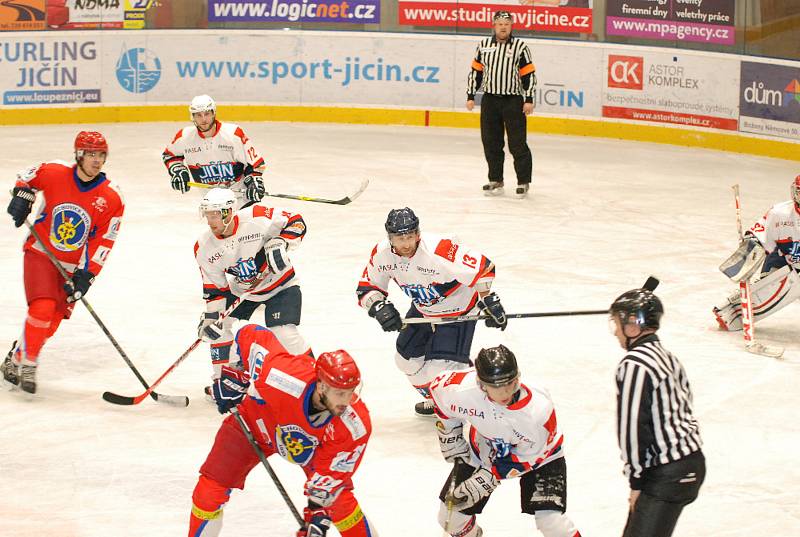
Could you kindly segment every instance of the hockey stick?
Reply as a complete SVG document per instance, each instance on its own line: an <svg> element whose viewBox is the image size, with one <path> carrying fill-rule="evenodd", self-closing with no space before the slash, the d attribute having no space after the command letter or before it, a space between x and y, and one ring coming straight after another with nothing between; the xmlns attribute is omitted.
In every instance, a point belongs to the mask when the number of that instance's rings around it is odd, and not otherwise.
<svg viewBox="0 0 800 537"><path fill-rule="evenodd" d="M742 327L746 350L751 353L776 358L780 358L785 350L781 347L765 345L755 340L754 317L753 307L751 297L749 278L743 278L739 283L739 287L742 315ZM743 230L741 218L741 205L740 200L739 185L737 184L732 187L734 192L736 213L737 227L740 242L744 240Z"/></svg>
<svg viewBox="0 0 800 537"><path fill-rule="evenodd" d="M199 336L176 361L149 387L142 394L135 396L125 396L106 391L101 397L109 403L126 406L134 405L138 404L149 396L152 392L162 381L166 377L198 347L202 340ZM221 321L230 315L240 304L244 300L248 299L251 295L247 293L239 297L224 311L220 315L215 324Z"/></svg>
<svg viewBox="0 0 800 537"><path fill-rule="evenodd" d="M131 370L145 388L150 389L147 383L116 340L85 298L81 296L80 300ZM39 244L45 254L54 265L66 283L71 281L68 274L57 258L47 247L38 233L26 218L25 223L34 238ZM187 396L176 396L160 394L150 391L149 395L156 401L175 406L186 406L190 403Z"/></svg>
<svg viewBox="0 0 800 537"><path fill-rule="evenodd" d="M459 322L487 320L490 316L483 314L476 314L474 315L465 315L453 317L416 317L403 319L403 324L421 324L426 323L435 325ZM506 319L531 318L569 316L592 315L599 315L608 314L608 309L601 310L581 310L565 311L530 313L506 314ZM655 276L649 276L642 288L654 291L660 282Z"/></svg>
<svg viewBox="0 0 800 537"><path fill-rule="evenodd" d="M320 203L342 205L347 205L353 201L365 191L369 183L369 179L364 179L358 189L353 194L336 200L316 197L296 195L275 193L270 193L268 192L264 195L272 197ZM215 188L215 185L193 182L188 182L188 185L200 188L208 189Z"/></svg>
<svg viewBox="0 0 800 537"><path fill-rule="evenodd" d="M240 415L237 407L233 407L230 411L237 421L251 446L255 451L264 467L265 467L273 482L295 518L301 529L306 527L305 522L286 491L267 459L264 453L258 445L246 423Z"/></svg>

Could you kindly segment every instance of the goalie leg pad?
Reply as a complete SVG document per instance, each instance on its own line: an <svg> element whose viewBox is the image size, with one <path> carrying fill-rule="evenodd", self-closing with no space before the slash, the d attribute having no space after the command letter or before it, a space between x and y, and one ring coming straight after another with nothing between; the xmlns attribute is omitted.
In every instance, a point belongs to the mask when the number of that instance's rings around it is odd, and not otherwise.
<svg viewBox="0 0 800 537"><path fill-rule="evenodd" d="M782 309L800 297L800 276L787 265L768 274L759 280L750 284L755 323ZM713 310L721 329L731 331L742 330L741 299L738 291L728 297L727 302Z"/></svg>

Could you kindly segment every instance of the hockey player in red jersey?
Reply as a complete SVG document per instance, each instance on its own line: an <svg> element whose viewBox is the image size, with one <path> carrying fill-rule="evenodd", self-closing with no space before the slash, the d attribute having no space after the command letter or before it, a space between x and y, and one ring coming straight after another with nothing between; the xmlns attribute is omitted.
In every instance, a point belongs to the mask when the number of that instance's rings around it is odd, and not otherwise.
<svg viewBox="0 0 800 537"><path fill-rule="evenodd" d="M108 153L108 141L98 132L81 131L76 137L74 147L76 163L72 165L62 161L47 162L18 173L8 211L17 227L21 227L31 212L37 193L41 193L42 207L36 214L34 228L45 243L47 250L55 256L70 276L66 282L31 234L24 243L24 281L28 310L19 344L15 342L3 363L4 380L30 393L36 392L36 369L40 352L45 342L54 334L62 320L70 317L75 302L85 295L102 268L117 238L125 205L118 189L102 172Z"/></svg>
<svg viewBox="0 0 800 537"><path fill-rule="evenodd" d="M240 126L234 123L218 121L216 117L216 103L209 95L201 95L193 98L189 108L193 126L188 126L180 130L164 151L162 157L171 179L172 188L184 194L190 189L189 181L228 188L236 193L239 208L250 203L259 201L266 195L262 176L266 162L252 144Z"/></svg>
<svg viewBox="0 0 800 537"><path fill-rule="evenodd" d="M453 537L480 537L483 533L476 521L494 490L502 481L519 478L521 505L522 512L534 516L537 529L546 537L580 537L580 533L565 513L567 505L566 465L563 447L563 437L558 425L552 400L546 390L533 384L521 382L516 357L507 347L501 345L479 351L474 369L442 373L431 382L430 390L439 420L436 425L442 454L454 467L440 494L439 522ZM470 424L467 439L464 433L464 423Z"/></svg>
<svg viewBox="0 0 800 537"><path fill-rule="evenodd" d="M436 325L434 329L429 323L405 325L397 309L388 299L389 283L393 280L412 301L406 317L453 317L480 310L487 315L486 325L504 330L507 324L505 312L497 294L491 291L496 266L483 254L458 242L455 238L420 232L420 220L409 207L390 210L385 225L387 237L375 246L363 271L356 292L359 303L381 326L384 331L397 331L395 363L425 400L414 405L418 416L433 417L433 409L428 391L429 382L443 370L464 368L471 365L469 357L476 321L470 321Z"/></svg>
<svg viewBox="0 0 800 537"><path fill-rule="evenodd" d="M298 532L298 537L324 537L332 522L342 537L371 537L376 535L374 528L363 513L353 493L352 476L360 464L371 432L371 424L367 407L355 392L360 382L360 373L354 359L344 350L322 353L316 361L308 355L291 355L268 328L249 323L236 334L236 342L243 369L239 370L225 366L221 377L214 385L215 399L221 414L236 406L266 456L278 454L290 462L301 466L307 477L304 489L309 504L304 510L305 527ZM260 460L233 415L228 416L221 425L210 453L200 470L200 477L193 493L188 537L208 537L220 535L224 509L233 488L243 489L246 477Z"/></svg>

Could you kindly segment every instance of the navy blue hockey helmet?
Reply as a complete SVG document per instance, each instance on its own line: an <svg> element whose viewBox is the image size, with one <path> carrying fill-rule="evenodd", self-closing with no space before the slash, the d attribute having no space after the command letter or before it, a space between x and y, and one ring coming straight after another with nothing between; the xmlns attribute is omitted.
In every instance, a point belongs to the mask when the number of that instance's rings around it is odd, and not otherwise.
<svg viewBox="0 0 800 537"><path fill-rule="evenodd" d="M385 225L386 232L390 234L396 234L400 235L419 231L419 219L410 208L406 207L401 209L392 209L389 213Z"/></svg>
<svg viewBox="0 0 800 537"><path fill-rule="evenodd" d="M498 345L500 346L481 349L475 361L475 367L479 380L484 384L495 387L500 387L509 384L519 377L519 370L515 356L508 348L503 345Z"/></svg>
<svg viewBox="0 0 800 537"><path fill-rule="evenodd" d="M616 299L612 304L609 310L609 314L619 319L623 325L633 323L644 329L658 329L660 325L660 320L664 312L663 304L660 300L652 291L642 288L626 291Z"/></svg>

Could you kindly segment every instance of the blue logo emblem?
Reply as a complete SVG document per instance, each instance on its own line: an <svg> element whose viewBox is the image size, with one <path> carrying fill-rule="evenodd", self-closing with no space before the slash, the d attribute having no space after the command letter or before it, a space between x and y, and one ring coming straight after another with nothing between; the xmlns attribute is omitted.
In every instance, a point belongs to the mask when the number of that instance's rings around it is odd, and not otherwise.
<svg viewBox="0 0 800 537"><path fill-rule="evenodd" d="M276 444L279 454L290 462L303 466L307 464L313 456L316 448L319 443L317 438L306 433L303 429L296 425L290 425L282 426L278 425L276 428Z"/></svg>
<svg viewBox="0 0 800 537"><path fill-rule="evenodd" d="M241 259L238 260L235 266L227 268L226 272L236 277L236 280L240 283L251 283L259 274L258 268L255 259L252 257L245 260Z"/></svg>
<svg viewBox="0 0 800 537"><path fill-rule="evenodd" d="M134 48L126 49L124 45L122 53L116 64L116 76L122 88L131 93L146 93L155 87L161 77L161 64L159 58L150 50L143 48Z"/></svg>
<svg viewBox="0 0 800 537"><path fill-rule="evenodd" d="M52 217L50 234L49 239L54 248L63 252L68 252L77 250L83 246L87 240L91 222L89 215L83 208L75 204L69 203L63 203L55 207L52 212Z"/></svg>
<svg viewBox="0 0 800 537"><path fill-rule="evenodd" d="M415 304L421 306L431 306L440 302L445 298L440 294L435 285L424 286L419 284L409 284L401 287L405 294L410 297Z"/></svg>

